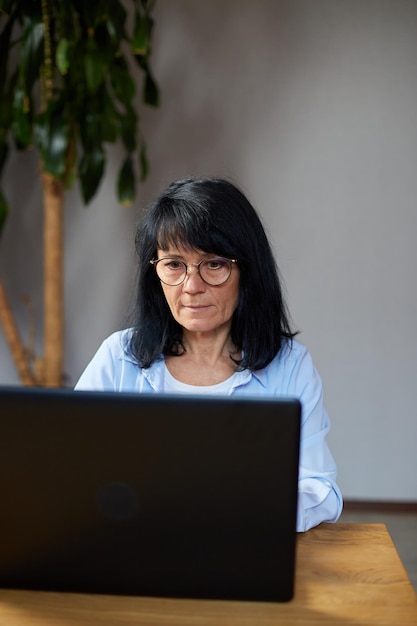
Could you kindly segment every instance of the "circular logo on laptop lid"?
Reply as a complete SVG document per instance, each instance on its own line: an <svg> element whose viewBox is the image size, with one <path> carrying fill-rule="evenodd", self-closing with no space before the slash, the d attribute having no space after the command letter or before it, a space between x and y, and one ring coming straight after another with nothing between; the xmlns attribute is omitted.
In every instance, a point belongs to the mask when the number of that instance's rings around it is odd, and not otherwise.
<svg viewBox="0 0 417 626"><path fill-rule="evenodd" d="M135 489L126 483L116 482L111 482L98 488L96 492L96 504L98 509L103 516L114 521L125 521L132 518L137 515L139 508L139 500Z"/></svg>

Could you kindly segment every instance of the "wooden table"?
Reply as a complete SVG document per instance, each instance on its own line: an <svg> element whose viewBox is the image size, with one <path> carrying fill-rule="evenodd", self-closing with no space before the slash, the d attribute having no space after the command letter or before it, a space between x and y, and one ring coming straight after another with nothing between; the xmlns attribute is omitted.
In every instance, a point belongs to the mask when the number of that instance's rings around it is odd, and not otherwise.
<svg viewBox="0 0 417 626"><path fill-rule="evenodd" d="M150 598L0 590L0 626L139 626L226 626L327 625L370 625L417 626L417 598L384 524L339 524L322 525L298 536L296 588L294 599L288 603L267 603L183 600Z"/></svg>

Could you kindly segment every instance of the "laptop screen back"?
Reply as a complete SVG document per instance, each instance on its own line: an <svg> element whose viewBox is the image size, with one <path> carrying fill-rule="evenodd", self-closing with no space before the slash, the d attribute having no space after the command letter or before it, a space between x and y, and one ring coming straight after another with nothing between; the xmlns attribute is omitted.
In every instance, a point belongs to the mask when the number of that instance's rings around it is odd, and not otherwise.
<svg viewBox="0 0 417 626"><path fill-rule="evenodd" d="M0 389L0 587L153 596L273 601L291 600L294 590L297 490L301 406L296 399L223 398L6 388Z"/></svg>

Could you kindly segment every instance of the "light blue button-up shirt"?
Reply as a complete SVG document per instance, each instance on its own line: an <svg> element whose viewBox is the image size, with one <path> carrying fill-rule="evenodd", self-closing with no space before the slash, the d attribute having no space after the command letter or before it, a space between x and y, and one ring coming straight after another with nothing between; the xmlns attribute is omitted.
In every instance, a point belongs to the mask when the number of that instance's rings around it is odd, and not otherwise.
<svg viewBox="0 0 417 626"><path fill-rule="evenodd" d="M341 513L343 504L341 492L336 482L337 468L326 441L330 425L328 416L323 405L322 382L307 348L296 340L285 344L279 353L268 366L261 370L253 372L247 370L236 372L231 381L229 395L254 396L296 397L301 401L302 411L297 522L297 532L304 531L323 522L336 522ZM127 349L130 330L126 329L113 334L104 341L82 374L76 386L75 390L92 390L149 393L163 393L166 368L162 357L149 368L140 368Z"/></svg>

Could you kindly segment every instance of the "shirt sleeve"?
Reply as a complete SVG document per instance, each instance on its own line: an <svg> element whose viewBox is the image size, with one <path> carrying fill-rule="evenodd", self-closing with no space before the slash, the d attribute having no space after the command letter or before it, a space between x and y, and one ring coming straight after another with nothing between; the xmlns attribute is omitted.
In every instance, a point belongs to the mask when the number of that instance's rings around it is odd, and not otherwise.
<svg viewBox="0 0 417 626"><path fill-rule="evenodd" d="M293 381L295 394L301 401L302 411L299 474L298 504L297 517L297 532L303 532L323 522L336 522L340 515L343 505L342 495L336 482L337 474L337 468L332 455L328 447L326 438L330 428L329 418L323 404L322 380L313 364L309 351L305 350L298 360L293 372Z"/></svg>

